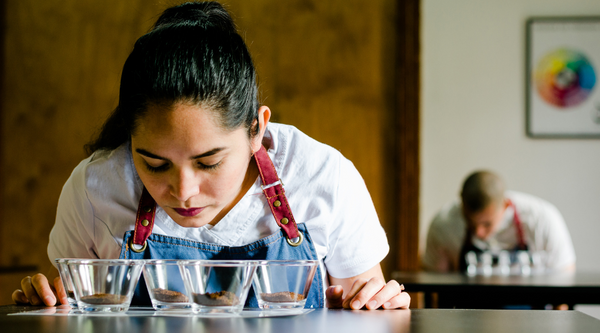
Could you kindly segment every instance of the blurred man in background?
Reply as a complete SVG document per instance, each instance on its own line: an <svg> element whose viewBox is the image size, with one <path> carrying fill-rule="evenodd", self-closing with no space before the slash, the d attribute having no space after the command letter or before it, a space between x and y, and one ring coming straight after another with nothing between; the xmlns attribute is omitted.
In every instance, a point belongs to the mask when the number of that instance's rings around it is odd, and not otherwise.
<svg viewBox="0 0 600 333"><path fill-rule="evenodd" d="M544 200L531 195L512 191L506 191L504 183L498 175L489 171L476 171L467 177L463 184L459 200L447 204L436 214L429 228L425 252L422 258L422 265L425 270L440 272L464 271L467 266L465 257L468 252L480 253L484 251L495 253L502 251L527 251L531 253L543 253L543 264L547 271L555 271L574 270L576 258L569 232L562 216L555 206Z"/></svg>

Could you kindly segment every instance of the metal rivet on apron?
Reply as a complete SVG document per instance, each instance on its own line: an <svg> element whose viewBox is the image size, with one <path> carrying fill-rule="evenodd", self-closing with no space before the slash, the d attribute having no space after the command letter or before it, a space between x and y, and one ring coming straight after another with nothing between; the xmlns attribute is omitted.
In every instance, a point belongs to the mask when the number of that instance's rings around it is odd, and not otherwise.
<svg viewBox="0 0 600 333"><path fill-rule="evenodd" d="M274 206L277 207L281 206L281 202L278 200L277 199L274 203Z"/></svg>
<svg viewBox="0 0 600 333"><path fill-rule="evenodd" d="M133 238L132 236L129 240L128 245L129 243L129 248L134 252L139 253L143 252L147 247L147 241L145 241L143 245L139 249L139 245L134 246L133 242ZM288 242L289 244L289 239ZM137 248L135 247L138 246Z"/></svg>
<svg viewBox="0 0 600 333"><path fill-rule="evenodd" d="M149 225L149 221L146 219L145 219L140 223L143 224L141 225L145 227Z"/></svg>
<svg viewBox="0 0 600 333"><path fill-rule="evenodd" d="M282 218L280 222L285 225L287 225L289 221L287 218Z"/></svg>
<svg viewBox="0 0 600 333"><path fill-rule="evenodd" d="M144 211L148 213L152 211L152 207L148 207L144 208Z"/></svg>
<svg viewBox="0 0 600 333"><path fill-rule="evenodd" d="M296 247L300 245L303 241L303 234L300 232L298 232L298 237L294 238L295 239L290 239L286 237L286 242L287 240L288 244L294 247Z"/></svg>

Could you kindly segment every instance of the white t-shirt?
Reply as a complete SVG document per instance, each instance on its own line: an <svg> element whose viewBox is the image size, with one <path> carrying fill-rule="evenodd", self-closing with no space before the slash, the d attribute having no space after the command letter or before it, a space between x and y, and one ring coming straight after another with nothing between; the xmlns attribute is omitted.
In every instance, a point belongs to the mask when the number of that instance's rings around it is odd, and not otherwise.
<svg viewBox="0 0 600 333"><path fill-rule="evenodd" d="M546 255L546 267L552 270L559 270L574 264L576 260L575 253L568 229L562 216L556 207L549 202L531 195L507 190L505 196L512 201L517 211L517 215L522 225L525 241L530 251L534 252L543 251ZM428 232L426 248L422 260L423 269L434 271L457 271L459 267L459 257L466 235L466 222L463 216L460 199L444 206L433 219ZM482 249L496 250L513 250L518 244L517 231L514 222L514 209L509 206L504 213L503 220L494 234L485 242L480 240L473 236L473 244Z"/></svg>
<svg viewBox="0 0 600 333"><path fill-rule="evenodd" d="M385 233L379 222L372 200L362 178L352 163L341 155L338 151L309 137L292 126L269 123L263 142L282 182L296 222L305 224L314 243L318 258L323 261L329 274L337 278L347 278L363 273L377 264L387 255L389 248ZM136 214L143 185L134 167L129 142L112 151L98 151L77 166L64 186L58 204L56 221L50 235L48 254L51 261L57 258L119 258L124 232L134 229ZM258 177L251 188L223 219L214 226L209 225L197 228L184 228L172 220L161 207L157 207L153 232L159 234L226 246L239 246L248 244L279 231L260 186L261 182Z"/></svg>

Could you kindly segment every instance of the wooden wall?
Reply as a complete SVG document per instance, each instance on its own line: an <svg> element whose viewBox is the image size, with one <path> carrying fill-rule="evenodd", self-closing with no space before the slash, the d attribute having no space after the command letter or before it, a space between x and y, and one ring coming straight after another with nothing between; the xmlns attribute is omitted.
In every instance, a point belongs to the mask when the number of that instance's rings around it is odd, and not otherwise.
<svg viewBox="0 0 600 333"><path fill-rule="evenodd" d="M85 157L83 147L117 103L120 70L136 39L147 31L162 9L182 1L114 0L92 1L66 0L5 0L2 63L0 166L1 203L0 210L0 266L37 266L37 271L56 275L46 254L49 233L53 225L58 197L63 184L79 161ZM309 135L338 149L355 164L365 180L392 245L398 244L398 176L393 174L399 163L396 157L398 136L396 82L397 0L362 1L358 0L224 0L251 50L258 70L262 102L272 108L274 121L293 124ZM20 272L0 275L0 304L7 304L21 277L35 272ZM397 266L398 258L395 247L383 266L386 272Z"/></svg>

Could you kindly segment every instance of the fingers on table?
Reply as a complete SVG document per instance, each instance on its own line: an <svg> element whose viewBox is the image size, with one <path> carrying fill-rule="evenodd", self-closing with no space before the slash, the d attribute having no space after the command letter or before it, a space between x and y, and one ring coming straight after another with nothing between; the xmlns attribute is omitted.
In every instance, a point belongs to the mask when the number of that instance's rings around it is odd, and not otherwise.
<svg viewBox="0 0 600 333"><path fill-rule="evenodd" d="M32 277L32 283L38 294L42 298L44 305L49 306L55 306L57 302L56 292L53 285L51 285L45 275L38 273Z"/></svg>
<svg viewBox="0 0 600 333"><path fill-rule="evenodd" d="M380 304L375 305L372 301L376 301L380 298L374 298L374 296L379 294L386 286L385 281L379 277L374 277L369 280L361 279L357 279L354 283L344 302L344 308L359 309L366 305L369 310L373 306L378 307Z"/></svg>
<svg viewBox="0 0 600 333"><path fill-rule="evenodd" d="M331 286L327 288L326 292L327 304L328 308L342 308L343 304L343 290L342 286L336 285L335 286Z"/></svg>
<svg viewBox="0 0 600 333"><path fill-rule="evenodd" d="M37 292L34 288L32 284L31 278L32 277L28 276L21 280L21 287L23 292L29 303L33 305L39 305L41 302L41 300L37 294Z"/></svg>
<svg viewBox="0 0 600 333"><path fill-rule="evenodd" d="M402 293L403 286L399 285L397 281L391 280L386 284L384 280L377 277L367 280L357 280L354 284L351 290L345 299L343 308L358 309L365 307L366 309L373 310L382 307L385 309L404 308L408 308L410 301L410 296L406 293Z"/></svg>
<svg viewBox="0 0 600 333"><path fill-rule="evenodd" d="M16 289L12 294L12 298L15 303L20 304L25 304L29 303L29 299L25 296L25 293L20 289Z"/></svg>
<svg viewBox="0 0 600 333"><path fill-rule="evenodd" d="M350 309L351 307L352 302L358 301L358 298L356 301L355 298L357 295L368 282L366 279L359 279L355 280L351 288L346 295L342 305L344 309Z"/></svg>
<svg viewBox="0 0 600 333"><path fill-rule="evenodd" d="M56 298L52 289L46 277L42 274L37 274L32 277L26 276L21 282L21 286L24 293L27 298L32 305L39 305L54 306L56 303Z"/></svg>
<svg viewBox="0 0 600 333"><path fill-rule="evenodd" d="M405 292L403 292L398 295L392 298L383 304L382 307L385 309L407 309L409 308L411 299L409 294Z"/></svg>
<svg viewBox="0 0 600 333"><path fill-rule="evenodd" d="M60 277L56 277L54 280L54 287L56 291L56 294L62 305L63 304L68 304L67 294L64 288L64 286Z"/></svg>
<svg viewBox="0 0 600 333"><path fill-rule="evenodd" d="M403 287L399 285L397 281L391 280L386 284L365 304L368 310L374 310L382 306L385 308L393 308L391 301L394 300L394 304L396 302L395 298L400 296L402 291Z"/></svg>

